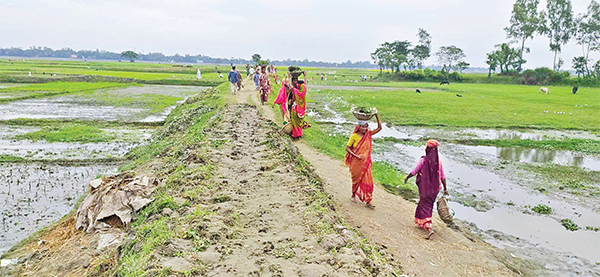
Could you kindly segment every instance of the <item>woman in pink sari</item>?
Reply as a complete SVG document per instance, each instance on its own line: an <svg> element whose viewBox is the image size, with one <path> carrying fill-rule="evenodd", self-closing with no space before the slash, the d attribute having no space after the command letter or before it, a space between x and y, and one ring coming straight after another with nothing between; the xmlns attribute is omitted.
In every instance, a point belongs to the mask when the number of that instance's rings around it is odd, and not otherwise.
<svg viewBox="0 0 600 277"><path fill-rule="evenodd" d="M345 162L350 171L352 179L352 202L356 202L356 196L370 208L376 207L371 203L374 184L372 174L372 162L371 158L372 146L372 135L378 133L382 128L381 122L377 114L376 116L378 127L372 131L369 130L367 121L360 121L356 127L347 144L346 149L347 154L345 160Z"/></svg>
<svg viewBox="0 0 600 277"><path fill-rule="evenodd" d="M421 157L417 165L412 172L407 175L404 181L405 184L412 176L417 176L416 183L418 187L420 199L415 214L415 222L417 226L428 231L427 240L435 233L432 229L432 219L433 207L437 196L443 184L444 194L448 194L446 183L446 180L441 162L438 156L438 150L439 142L436 140L429 140L426 144L426 155Z"/></svg>
<svg viewBox="0 0 600 277"><path fill-rule="evenodd" d="M290 117L288 111L288 95L292 94L292 89L290 85L288 84L287 80L284 79L283 83L274 102L274 104L276 104L280 105L280 109L283 123L283 125L286 125L290 119Z"/></svg>

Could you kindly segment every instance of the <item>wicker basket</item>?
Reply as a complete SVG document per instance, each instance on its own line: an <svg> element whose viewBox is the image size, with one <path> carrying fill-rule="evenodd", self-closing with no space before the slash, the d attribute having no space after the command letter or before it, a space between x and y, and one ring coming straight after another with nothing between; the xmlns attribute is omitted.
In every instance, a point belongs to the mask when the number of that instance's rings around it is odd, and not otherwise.
<svg viewBox="0 0 600 277"><path fill-rule="evenodd" d="M373 112L371 113L364 113L357 111L353 109L352 112L355 118L356 118L359 120L369 120L374 116L377 114L377 110L374 108L372 108Z"/></svg>
<svg viewBox="0 0 600 277"><path fill-rule="evenodd" d="M296 77L296 78L305 73L303 72L305 71L291 71L293 72L289 72L290 76L292 77Z"/></svg>
<svg viewBox="0 0 600 277"><path fill-rule="evenodd" d="M291 124L292 123L288 123L286 124L281 128L280 132L287 134L291 134L292 132L292 128L293 128Z"/></svg>
<svg viewBox="0 0 600 277"><path fill-rule="evenodd" d="M446 223L452 223L453 219L453 215L452 215L445 199L445 197L441 197L437 202L437 207L438 213L441 219Z"/></svg>

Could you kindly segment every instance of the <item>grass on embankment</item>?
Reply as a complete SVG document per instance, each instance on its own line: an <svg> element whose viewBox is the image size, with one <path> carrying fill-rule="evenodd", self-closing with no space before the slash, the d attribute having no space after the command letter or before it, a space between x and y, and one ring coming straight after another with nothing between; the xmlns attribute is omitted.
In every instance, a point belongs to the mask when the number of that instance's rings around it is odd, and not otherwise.
<svg viewBox="0 0 600 277"><path fill-rule="evenodd" d="M551 95L538 94L538 86L482 84L452 84L447 87L432 83L406 83L392 83L388 86L402 88L420 88L423 93L416 93L412 90L340 90L310 90L308 96L317 95L327 99L339 98L344 101L338 102L335 108L339 111L345 111L345 115L349 115L350 105L376 107L384 121L399 125L430 126L446 126L492 128L573 129L595 131L600 130L600 88L583 88L574 96L570 87L550 87Z"/></svg>
<svg viewBox="0 0 600 277"><path fill-rule="evenodd" d="M6 102L24 99L46 97L70 93L94 91L100 89L131 86L138 84L131 83L127 84L106 82L91 83L81 82L50 82L52 83L35 84L12 87L4 88L0 89L0 102Z"/></svg>

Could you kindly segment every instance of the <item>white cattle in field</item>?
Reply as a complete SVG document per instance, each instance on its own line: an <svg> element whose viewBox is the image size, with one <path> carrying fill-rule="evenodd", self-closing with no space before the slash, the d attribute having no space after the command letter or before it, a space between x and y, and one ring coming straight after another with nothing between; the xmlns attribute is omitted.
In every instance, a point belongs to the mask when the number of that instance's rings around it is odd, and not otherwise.
<svg viewBox="0 0 600 277"><path fill-rule="evenodd" d="M549 89L546 87L540 87L539 92L539 93L548 94L549 94Z"/></svg>

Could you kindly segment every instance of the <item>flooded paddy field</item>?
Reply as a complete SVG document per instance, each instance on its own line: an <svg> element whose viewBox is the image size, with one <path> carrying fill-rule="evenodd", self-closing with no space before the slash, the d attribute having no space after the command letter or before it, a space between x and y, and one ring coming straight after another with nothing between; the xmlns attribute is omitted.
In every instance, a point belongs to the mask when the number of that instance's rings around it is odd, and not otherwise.
<svg viewBox="0 0 600 277"><path fill-rule="evenodd" d="M1 223L0 236L0 254L4 253L18 242L45 226L56 221L71 211L79 199L87 193L89 181L98 177L115 173L126 161L125 155L133 148L150 143L153 130L142 122L162 123L178 103L206 89L202 87L168 86L151 85L145 86L133 85L125 87L104 88L0 103L0 119L8 124L0 124L0 216ZM7 123L11 119L27 119L25 125L18 125L20 121Z"/></svg>
<svg viewBox="0 0 600 277"><path fill-rule="evenodd" d="M133 86L125 88L103 89L92 91L77 92L70 94L31 99L17 100L0 104L0 120L8 120L21 118L34 119L70 119L138 122L159 122L163 120L178 102L184 101L188 97L206 89L202 87L160 86L147 86Z"/></svg>
<svg viewBox="0 0 600 277"><path fill-rule="evenodd" d="M441 142L440 157L445 169L450 193L449 204L461 226L482 237L491 244L508 250L513 255L528 260L532 260L547 270L550 276L584 276L600 274L600 215L600 155L571 151L513 147L479 146L448 142ZM577 130L490 129L443 127L395 126L383 123L383 130L374 137L373 160L387 162L401 172L410 172L420 156L424 155L424 141L429 138L461 141L475 139L498 140L532 140L536 141L570 139L600 140L595 134ZM348 137L355 125L349 112L343 113L336 110L335 103L317 101L312 106L309 115L330 136ZM564 171L578 176L574 177L557 178L555 171ZM370 128L374 129L377 125L371 121Z"/></svg>
<svg viewBox="0 0 600 277"><path fill-rule="evenodd" d="M0 124L0 155L6 155L23 158L30 160L99 160L120 159L130 150L135 147L145 144L150 140L152 129L134 128L113 128L99 129L103 132L111 139L105 142L50 142L43 140L32 140L21 137L40 131L41 127L4 125Z"/></svg>
<svg viewBox="0 0 600 277"><path fill-rule="evenodd" d="M0 163L0 218L1 222L0 235L0 253L4 253L18 242L70 212L76 203L88 190L85 184L99 176L115 173L118 168L118 164L104 164L58 165L50 163Z"/></svg>

